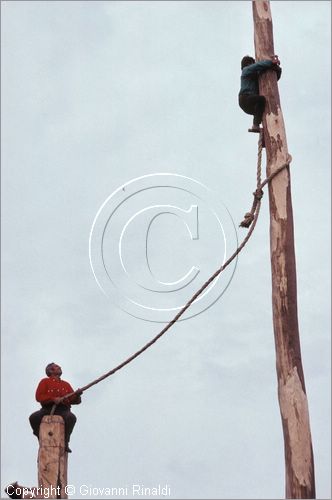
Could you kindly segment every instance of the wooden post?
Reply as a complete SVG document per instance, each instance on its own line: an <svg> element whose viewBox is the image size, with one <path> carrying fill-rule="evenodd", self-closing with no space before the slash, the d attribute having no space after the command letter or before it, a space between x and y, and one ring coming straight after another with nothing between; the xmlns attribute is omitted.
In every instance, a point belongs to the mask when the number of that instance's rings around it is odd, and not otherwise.
<svg viewBox="0 0 332 500"><path fill-rule="evenodd" d="M278 383L278 395L283 428L285 457L286 483L286 498L315 498L314 465L306 390L302 365L297 310L297 290L290 175L289 168L286 168L272 180L269 186L270 228L270 248L271 254L273 318L276 354L276 364ZM267 176L288 160L287 140L281 108L276 75L274 71L267 71L260 76L260 93L266 97L267 102L263 120L264 135L267 158ZM269 1L252 0L256 60L270 59L274 52L272 20Z"/></svg>
<svg viewBox="0 0 332 500"><path fill-rule="evenodd" d="M68 454L65 450L65 427L63 418L60 415L44 416L40 425L39 438L38 471L38 482L40 489L46 493L45 498L58 499L64 499L68 498L65 489L67 485L67 468Z"/></svg>

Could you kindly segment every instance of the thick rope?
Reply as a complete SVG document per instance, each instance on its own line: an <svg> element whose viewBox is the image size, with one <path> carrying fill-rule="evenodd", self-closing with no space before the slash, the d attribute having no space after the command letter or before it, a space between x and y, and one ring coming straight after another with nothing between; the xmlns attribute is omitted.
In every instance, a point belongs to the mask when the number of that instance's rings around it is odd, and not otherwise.
<svg viewBox="0 0 332 500"><path fill-rule="evenodd" d="M234 252L229 258L201 287L182 308L166 326L153 338L141 348L121 363L104 374L76 391L60 398L58 403L53 405L50 415L53 415L57 405L63 400L75 395L80 395L91 387L97 384L115 373L130 363L150 347L170 329L175 324L191 305L203 292L225 269L237 256L245 246L254 231L259 215L263 193L262 188L268 183L285 168L288 167L292 159L289 154L287 162L279 167L261 183L261 167L262 145L263 138L261 133L259 138L258 149L257 176L257 186L254 195L254 200L253 207L250 213L251 220L248 226L240 224L241 227L250 227L246 236Z"/></svg>
<svg viewBox="0 0 332 500"><path fill-rule="evenodd" d="M257 178L256 189L254 193L254 199L251 210L245 214L244 219L240 224L239 227L249 228L254 220L258 202L260 201L263 195L263 192L261 188L261 163L262 159L263 139L263 133L261 132L259 137L258 146L257 170Z"/></svg>

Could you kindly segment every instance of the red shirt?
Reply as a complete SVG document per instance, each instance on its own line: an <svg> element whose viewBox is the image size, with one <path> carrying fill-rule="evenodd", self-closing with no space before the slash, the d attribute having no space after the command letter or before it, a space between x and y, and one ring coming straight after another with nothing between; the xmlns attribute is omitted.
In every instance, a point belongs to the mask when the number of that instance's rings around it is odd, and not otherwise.
<svg viewBox="0 0 332 500"><path fill-rule="evenodd" d="M40 381L36 391L36 400L42 404L52 403L54 398L61 397L66 394L73 393L74 390L68 382L53 377L49 377L43 379ZM70 407L71 403L75 403L77 399L77 395L75 395L62 402L62 403Z"/></svg>

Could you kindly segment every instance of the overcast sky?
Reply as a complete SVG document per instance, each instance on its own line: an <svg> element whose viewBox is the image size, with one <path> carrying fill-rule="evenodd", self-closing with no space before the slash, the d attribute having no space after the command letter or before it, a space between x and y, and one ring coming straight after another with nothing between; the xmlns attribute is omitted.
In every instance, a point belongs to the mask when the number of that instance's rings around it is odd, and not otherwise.
<svg viewBox="0 0 332 500"><path fill-rule="evenodd" d="M246 132L252 121L237 105L241 57L254 53L251 1L92 2L86 1L2 1L2 490L10 481L36 486L38 444L28 424L28 415L39 408L33 396L46 364L54 360L63 367L63 378L76 387L83 386L125 359L158 332L163 324L136 318L117 306L116 297L103 294L90 267L89 236L99 208L116 191L118 206L123 185L139 177L166 172L195 179L186 181L185 198L142 197L147 207L164 203L188 209L193 204L204 217L215 199L224 234L213 218L200 220L200 238L189 239L189 229L195 232L194 212L188 213L188 227L175 213L157 217L150 229L148 249L151 269L161 284L179 281L198 261L199 273L180 298L185 301L236 247L236 228L252 204L258 137ZM80 485L96 488L169 485L171 498L282 498L284 494L283 440L278 402L271 301L268 197L266 193L256 231L228 277L231 282L218 301L202 313L175 325L158 343L122 371L86 392L81 405L72 409L79 419L71 440L72 454L69 458L69 483L76 487L74 498L84 498ZM330 117L330 1L280 1L271 3L275 48L284 69L279 88L289 150L293 158L291 172L297 266L299 322L315 459L317 498L330 498ZM110 253L119 240L110 223L105 234L105 266L120 290L132 278L142 282L146 266L142 251L144 229L136 217L123 238L128 276L124 277L118 260ZM167 297L167 308L179 307L177 294L153 292L154 309L160 297ZM204 202L193 192L200 183L214 191ZM237 228L239 241L247 233ZM135 194L140 186L131 182ZM152 175L147 187L154 187ZM97 494L92 498L113 498Z"/></svg>

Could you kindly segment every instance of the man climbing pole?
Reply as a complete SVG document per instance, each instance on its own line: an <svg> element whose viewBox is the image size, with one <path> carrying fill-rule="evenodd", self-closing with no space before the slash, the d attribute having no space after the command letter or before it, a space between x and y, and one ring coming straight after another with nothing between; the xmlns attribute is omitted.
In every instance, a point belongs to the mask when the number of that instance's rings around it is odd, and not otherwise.
<svg viewBox="0 0 332 500"><path fill-rule="evenodd" d="M241 86L239 94L239 105L244 112L254 116L253 121L253 125L251 129L248 130L251 132L260 132L260 124L261 124L266 102L265 96L259 95L259 88L258 79L260 74L271 69L276 71L278 81L282 71L280 65L279 57L275 55L269 60L263 60L256 63L254 58L247 56L243 56L241 63Z"/></svg>
<svg viewBox="0 0 332 500"><path fill-rule="evenodd" d="M43 417L50 414L54 405L56 405L54 412L55 415L59 415L64 419L65 427L65 452L71 452L69 445L70 436L76 423L76 416L70 410L72 404L80 404L82 391L79 389L75 391L68 382L61 380L62 370L60 366L52 362L46 366L45 370L47 377L40 381L36 391L36 400L41 404L42 408L30 415L29 420L34 433L39 439L39 428ZM68 398L62 399L66 394L72 394Z"/></svg>

